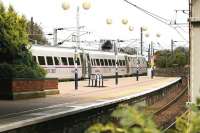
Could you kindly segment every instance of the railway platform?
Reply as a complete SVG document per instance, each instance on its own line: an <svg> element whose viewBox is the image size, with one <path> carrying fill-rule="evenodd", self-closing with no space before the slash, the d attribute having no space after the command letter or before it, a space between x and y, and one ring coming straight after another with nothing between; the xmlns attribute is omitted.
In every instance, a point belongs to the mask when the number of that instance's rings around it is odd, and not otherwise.
<svg viewBox="0 0 200 133"><path fill-rule="evenodd" d="M55 119L69 115L78 113L83 111L92 109L93 108L100 107L117 102L130 99L136 97L164 88L174 83L178 82L182 78L176 77L156 77L152 79L145 76L141 76L137 82L135 77L127 77L119 79L119 84L115 86L115 79L104 79L104 87L88 87L88 80L83 81L79 81L79 86L78 91L74 89L74 81L68 82L60 82L59 85L60 95L48 96L46 98L42 98L25 100L10 101L2 100L0 102L0 132L6 131L21 127L39 123L50 120Z"/></svg>

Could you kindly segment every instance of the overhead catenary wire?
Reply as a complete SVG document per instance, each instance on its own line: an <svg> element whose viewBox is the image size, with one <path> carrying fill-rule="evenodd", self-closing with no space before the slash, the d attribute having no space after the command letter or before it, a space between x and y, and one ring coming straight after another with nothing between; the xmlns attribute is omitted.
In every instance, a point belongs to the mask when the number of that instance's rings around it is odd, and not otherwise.
<svg viewBox="0 0 200 133"><path fill-rule="evenodd" d="M177 27L175 27L170 24L171 22L171 21L154 13L151 12L135 4L127 0L122 0L129 4L133 6L146 14L152 17L158 21L159 21L165 24L166 25L167 25L172 28L178 33L180 37L186 41L188 41L181 33L181 32L177 30ZM179 25L178 27L180 28Z"/></svg>

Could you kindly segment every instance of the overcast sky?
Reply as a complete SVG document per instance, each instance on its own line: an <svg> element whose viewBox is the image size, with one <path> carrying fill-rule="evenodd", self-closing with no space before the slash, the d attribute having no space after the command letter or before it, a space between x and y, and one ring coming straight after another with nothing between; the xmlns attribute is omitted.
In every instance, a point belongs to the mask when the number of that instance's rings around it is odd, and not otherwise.
<svg viewBox="0 0 200 133"><path fill-rule="evenodd" d="M94 34L84 36L82 39L87 40L107 38L108 39L127 39L140 38L140 27L145 26L148 28L149 38L145 38L145 42L148 43L151 41L159 41L162 47L169 48L170 46L170 40L173 39L178 41L183 39L179 36L175 30L145 14L139 10L132 6L126 3L122 0L91 0L91 9L88 10L80 9L80 25L83 25L87 27L87 30L91 31ZM45 33L49 33L53 31L53 28L58 27L71 27L76 26L76 7L82 5L83 0L69 0L70 4L70 8L68 11L64 11L61 6L64 0L1 0L7 7L10 3L19 14L24 14L29 20L32 16L35 21L41 25ZM175 9L181 9L188 10L188 0L131 0L129 1L142 7L147 10L165 18L171 20L177 18L177 22L184 23L187 21L187 15L179 12L175 16ZM121 24L121 19L126 17L129 21L127 26ZM114 23L110 25L106 25L106 18L111 17ZM134 29L131 33L128 29L128 25L133 25ZM158 39L155 37L158 32L162 36ZM180 30L185 37L188 38L186 32ZM58 39L63 39L62 36ZM187 28L183 27L185 29Z"/></svg>

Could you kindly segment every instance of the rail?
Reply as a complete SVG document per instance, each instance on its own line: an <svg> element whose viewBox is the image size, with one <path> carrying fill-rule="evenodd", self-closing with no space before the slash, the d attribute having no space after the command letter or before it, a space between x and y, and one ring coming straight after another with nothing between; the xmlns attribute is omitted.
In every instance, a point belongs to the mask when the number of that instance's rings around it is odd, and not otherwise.
<svg viewBox="0 0 200 133"><path fill-rule="evenodd" d="M170 124L170 125L163 130L162 129L162 133L164 133L176 124L176 119L174 122ZM182 117L188 114L190 110L189 109L185 111L180 117Z"/></svg>
<svg viewBox="0 0 200 133"><path fill-rule="evenodd" d="M185 87L183 91L180 91L182 92L171 101L165 105L163 106L158 110L153 113L153 115L157 115L162 112L168 108L173 104L181 97L183 96L188 89L188 87Z"/></svg>

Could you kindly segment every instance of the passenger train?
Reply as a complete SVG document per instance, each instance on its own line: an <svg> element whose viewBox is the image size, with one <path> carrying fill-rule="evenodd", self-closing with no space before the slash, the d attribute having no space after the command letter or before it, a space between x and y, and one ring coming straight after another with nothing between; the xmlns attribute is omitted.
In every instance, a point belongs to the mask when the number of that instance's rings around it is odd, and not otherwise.
<svg viewBox="0 0 200 133"><path fill-rule="evenodd" d="M31 47L31 51L33 56L34 61L36 62L45 69L46 69L48 78L69 79L74 79L74 67L75 63L74 56L74 49L70 48L61 47L45 46L34 45ZM77 64L78 70L78 77L79 79L83 79L88 78L90 74L101 74L105 77L113 77L115 74L115 54L112 52L95 51L89 50L78 50ZM139 74L143 74L142 75L147 73L147 64L145 58L142 56L130 55L126 54L118 53L118 62L117 60L118 68L118 75L121 76L130 76L136 74L137 66L137 60L138 62Z"/></svg>

